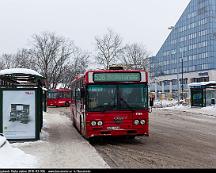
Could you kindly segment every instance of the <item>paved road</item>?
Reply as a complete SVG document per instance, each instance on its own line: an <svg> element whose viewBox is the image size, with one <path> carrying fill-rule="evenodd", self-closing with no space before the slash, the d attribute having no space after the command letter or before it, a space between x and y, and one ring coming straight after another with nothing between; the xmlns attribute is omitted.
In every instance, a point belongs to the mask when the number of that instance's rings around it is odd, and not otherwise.
<svg viewBox="0 0 216 173"><path fill-rule="evenodd" d="M216 168L216 118L205 116L200 114L196 114L177 111L163 110L154 110L150 117L150 137L137 137L133 140L125 139L105 139L102 141L97 141L92 144L97 150L108 164L113 168Z"/></svg>
<svg viewBox="0 0 216 173"><path fill-rule="evenodd" d="M92 144L108 165L112 168L216 168L216 118L198 114L175 111L167 110L162 110L156 109L150 116L150 137L136 137L136 139L132 140L121 138L107 138L101 141L98 140ZM89 167L107 167L94 151L88 158L83 156L87 153L84 151L76 153L78 150L83 149L89 150L88 142L82 138L80 136L72 126L72 124L69 119L64 115L69 115L69 110L64 108L54 108L49 110L49 116L46 116L48 127L44 129L49 133L49 137L43 142L37 142L33 145L22 145L19 147L27 153L37 156L41 168L64 168ZM82 158L88 159L84 161ZM75 158L80 158L82 159L74 159Z"/></svg>

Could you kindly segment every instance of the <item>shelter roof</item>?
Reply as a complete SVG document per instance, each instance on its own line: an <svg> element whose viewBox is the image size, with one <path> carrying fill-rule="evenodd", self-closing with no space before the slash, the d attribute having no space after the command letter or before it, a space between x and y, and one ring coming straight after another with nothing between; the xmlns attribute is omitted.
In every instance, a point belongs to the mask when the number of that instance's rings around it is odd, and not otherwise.
<svg viewBox="0 0 216 173"><path fill-rule="evenodd" d="M5 69L0 71L0 79L7 82L18 85L21 84L28 84L37 83L39 79L44 79L44 77L42 75L35 71L30 69L24 68L13 68L9 69Z"/></svg>
<svg viewBox="0 0 216 173"><path fill-rule="evenodd" d="M216 86L216 81L210 81L209 82L205 82L195 83L191 83L187 85L191 88L204 88L214 86Z"/></svg>

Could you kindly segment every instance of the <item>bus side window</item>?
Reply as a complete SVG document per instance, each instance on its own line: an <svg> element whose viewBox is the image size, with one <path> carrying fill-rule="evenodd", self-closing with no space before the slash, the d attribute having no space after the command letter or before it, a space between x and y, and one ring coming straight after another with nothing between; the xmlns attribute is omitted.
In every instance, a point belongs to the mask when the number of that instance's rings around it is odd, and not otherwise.
<svg viewBox="0 0 216 173"><path fill-rule="evenodd" d="M56 98L61 98L61 93L56 93Z"/></svg>
<svg viewBox="0 0 216 173"><path fill-rule="evenodd" d="M63 97L64 98L70 98L70 93L68 92L64 92Z"/></svg>

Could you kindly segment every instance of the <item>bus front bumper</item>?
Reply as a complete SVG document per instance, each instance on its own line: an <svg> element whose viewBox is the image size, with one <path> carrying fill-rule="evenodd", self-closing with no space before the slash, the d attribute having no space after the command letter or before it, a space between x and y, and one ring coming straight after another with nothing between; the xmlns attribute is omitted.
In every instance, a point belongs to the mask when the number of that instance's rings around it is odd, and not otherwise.
<svg viewBox="0 0 216 173"><path fill-rule="evenodd" d="M125 129L109 130L101 130L103 129L99 130L100 129L96 130L90 131L87 133L87 138L97 137L102 136L149 136L149 134L148 129Z"/></svg>

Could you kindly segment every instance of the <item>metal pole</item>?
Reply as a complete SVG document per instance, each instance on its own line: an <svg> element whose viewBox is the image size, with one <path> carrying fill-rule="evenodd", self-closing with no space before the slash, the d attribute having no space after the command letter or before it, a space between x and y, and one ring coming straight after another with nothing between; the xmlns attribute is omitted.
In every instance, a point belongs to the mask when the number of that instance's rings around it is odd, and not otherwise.
<svg viewBox="0 0 216 173"><path fill-rule="evenodd" d="M157 82L155 78L155 100L157 100Z"/></svg>
<svg viewBox="0 0 216 173"><path fill-rule="evenodd" d="M178 92L177 91L178 94L177 98L178 96L178 106L180 103L180 87L179 74L179 62L178 64L177 67L178 65L177 70L177 80ZM179 61L179 60L178 59L178 61Z"/></svg>
<svg viewBox="0 0 216 173"><path fill-rule="evenodd" d="M183 56L182 58L182 95L181 99L183 100L184 98L183 93L184 95L184 78L183 74L184 76L183 67Z"/></svg>
<svg viewBox="0 0 216 173"><path fill-rule="evenodd" d="M180 87L179 74L179 70L180 72L179 67L180 69L179 64L179 59L176 61L178 61L177 66L177 82L178 90L177 94L178 96L177 95L178 99L178 106L180 103ZM170 26L168 29L172 31L174 28L175 30L175 26ZM177 53L178 51L179 45L178 47L177 45Z"/></svg>

